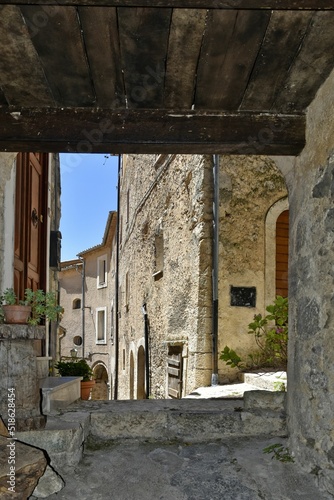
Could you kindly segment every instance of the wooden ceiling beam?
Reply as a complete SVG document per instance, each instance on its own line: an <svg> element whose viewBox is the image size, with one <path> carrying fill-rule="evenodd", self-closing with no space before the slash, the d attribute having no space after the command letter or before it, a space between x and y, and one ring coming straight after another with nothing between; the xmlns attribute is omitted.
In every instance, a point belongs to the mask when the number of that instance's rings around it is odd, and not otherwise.
<svg viewBox="0 0 334 500"><path fill-rule="evenodd" d="M262 0L0 0L0 5L40 5L42 7L46 5L61 6L74 6L129 7L156 7L179 8L219 9L268 10L334 10L334 5L332 0L267 0L266 2Z"/></svg>
<svg viewBox="0 0 334 500"><path fill-rule="evenodd" d="M296 155L303 149L305 142L305 115L255 113L250 112L234 113L193 111L147 110L128 109L116 110L100 108L40 108L24 109L0 107L0 151L33 151L91 153L171 153L198 154L202 153L241 154Z"/></svg>

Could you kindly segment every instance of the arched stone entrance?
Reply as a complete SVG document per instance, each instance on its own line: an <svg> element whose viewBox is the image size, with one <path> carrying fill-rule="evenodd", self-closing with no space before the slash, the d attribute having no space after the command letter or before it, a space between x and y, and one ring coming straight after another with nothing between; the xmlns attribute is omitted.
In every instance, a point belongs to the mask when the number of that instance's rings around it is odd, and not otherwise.
<svg viewBox="0 0 334 500"><path fill-rule="evenodd" d="M143 346L140 346L138 350L137 361L137 399L144 399L146 398L145 389L145 351Z"/></svg>
<svg viewBox="0 0 334 500"><path fill-rule="evenodd" d="M94 376L95 380L95 384L92 390L91 400L109 400L108 375L106 367L103 364L99 363L93 367Z"/></svg>

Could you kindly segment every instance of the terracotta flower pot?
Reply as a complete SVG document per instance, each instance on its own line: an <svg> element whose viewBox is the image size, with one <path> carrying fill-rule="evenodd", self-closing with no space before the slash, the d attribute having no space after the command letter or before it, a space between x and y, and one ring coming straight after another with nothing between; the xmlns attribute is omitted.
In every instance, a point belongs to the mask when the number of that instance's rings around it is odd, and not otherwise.
<svg viewBox="0 0 334 500"><path fill-rule="evenodd" d="M3 305L4 318L4 322L8 324L27 324L29 317L31 313L31 307L22 305Z"/></svg>
<svg viewBox="0 0 334 500"><path fill-rule="evenodd" d="M91 390L93 387L95 383L95 380L92 380L88 381L81 381L81 399L84 400L88 400L90 395Z"/></svg>

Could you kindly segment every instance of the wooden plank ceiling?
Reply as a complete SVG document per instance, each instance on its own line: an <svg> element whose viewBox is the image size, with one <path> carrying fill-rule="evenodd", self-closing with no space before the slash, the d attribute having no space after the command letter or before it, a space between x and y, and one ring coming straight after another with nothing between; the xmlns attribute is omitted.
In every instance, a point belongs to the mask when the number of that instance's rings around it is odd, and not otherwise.
<svg viewBox="0 0 334 500"><path fill-rule="evenodd" d="M268 5L261 0L190 0L186 1L170 0L0 0L0 151L48 151L168 153L299 154L303 147L305 139L305 110L334 66L334 2L327 0L274 0Z"/></svg>

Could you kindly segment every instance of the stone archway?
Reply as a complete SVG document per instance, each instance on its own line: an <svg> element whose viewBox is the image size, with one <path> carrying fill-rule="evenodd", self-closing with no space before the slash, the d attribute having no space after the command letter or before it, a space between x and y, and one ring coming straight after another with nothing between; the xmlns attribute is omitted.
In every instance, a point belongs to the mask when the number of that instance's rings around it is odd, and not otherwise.
<svg viewBox="0 0 334 500"><path fill-rule="evenodd" d="M143 346L138 347L137 362L137 399L144 399L146 398L145 387L145 350Z"/></svg>
<svg viewBox="0 0 334 500"><path fill-rule="evenodd" d="M95 380L95 384L92 390L92 395L91 400L109 400L108 374L106 368L103 363L98 363L93 367L93 371Z"/></svg>

